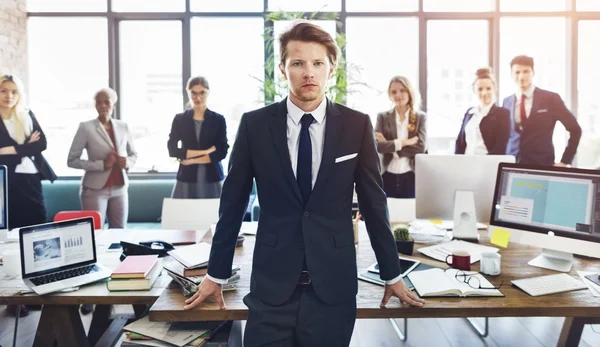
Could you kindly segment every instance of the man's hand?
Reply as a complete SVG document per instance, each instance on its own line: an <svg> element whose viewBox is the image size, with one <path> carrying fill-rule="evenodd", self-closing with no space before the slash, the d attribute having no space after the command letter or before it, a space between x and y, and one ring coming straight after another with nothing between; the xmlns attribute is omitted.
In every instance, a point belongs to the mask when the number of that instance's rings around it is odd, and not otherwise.
<svg viewBox="0 0 600 347"><path fill-rule="evenodd" d="M28 141L28 143L32 143L38 141L40 138L40 134L36 129L31 135Z"/></svg>
<svg viewBox="0 0 600 347"><path fill-rule="evenodd" d="M184 306L184 310L192 309L197 306L201 303L208 299L211 299L211 301L216 301L220 309L224 310L226 308L223 297L221 285L216 283L205 277L205 278L200 285L197 292L191 297L185 300L186 306Z"/></svg>
<svg viewBox="0 0 600 347"><path fill-rule="evenodd" d="M567 164L560 162L559 163L555 163L554 166L557 167L567 167Z"/></svg>
<svg viewBox="0 0 600 347"><path fill-rule="evenodd" d="M387 303L392 296L397 297L402 301L414 306L422 307L425 301L410 291L405 285L403 279L393 284L385 286L384 295L380 305L381 308L384 308Z"/></svg>
<svg viewBox="0 0 600 347"><path fill-rule="evenodd" d="M386 139L383 134L379 132L375 132L375 135L376 141L386 141Z"/></svg>

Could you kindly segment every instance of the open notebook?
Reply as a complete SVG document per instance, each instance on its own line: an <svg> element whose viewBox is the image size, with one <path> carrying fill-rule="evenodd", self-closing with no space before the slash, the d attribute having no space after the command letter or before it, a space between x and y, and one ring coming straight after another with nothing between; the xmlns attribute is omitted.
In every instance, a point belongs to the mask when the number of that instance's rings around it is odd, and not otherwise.
<svg viewBox="0 0 600 347"><path fill-rule="evenodd" d="M505 296L497 289L476 289L463 282L458 280L455 276L459 270L452 269L444 270L437 268L433 268L422 271L414 271L408 274L408 277L413 284L416 291L421 297L450 296L458 296L462 297L473 296ZM479 281L482 288L490 288L494 287L484 276L479 273L473 272L465 272L469 276L476 277Z"/></svg>

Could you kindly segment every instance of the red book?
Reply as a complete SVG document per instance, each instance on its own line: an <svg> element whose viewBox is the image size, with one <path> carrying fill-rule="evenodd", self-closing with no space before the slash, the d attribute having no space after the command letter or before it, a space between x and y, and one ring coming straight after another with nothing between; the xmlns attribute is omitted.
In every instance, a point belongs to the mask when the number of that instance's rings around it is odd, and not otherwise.
<svg viewBox="0 0 600 347"><path fill-rule="evenodd" d="M111 278L145 278L155 265L158 260L158 255L139 255L135 256L131 255L126 257L116 269L112 272Z"/></svg>

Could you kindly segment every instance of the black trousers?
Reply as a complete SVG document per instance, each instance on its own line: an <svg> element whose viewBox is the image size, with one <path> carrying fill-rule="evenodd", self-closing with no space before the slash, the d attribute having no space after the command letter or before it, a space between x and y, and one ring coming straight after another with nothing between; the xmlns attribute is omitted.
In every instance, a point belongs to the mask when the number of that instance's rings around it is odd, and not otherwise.
<svg viewBox="0 0 600 347"><path fill-rule="evenodd" d="M382 176L383 184L387 197L392 198L415 198L415 174L412 170L403 174L393 174L386 171Z"/></svg>
<svg viewBox="0 0 600 347"><path fill-rule="evenodd" d="M271 347L347 347L350 342L356 318L356 298L337 305L329 305L320 300L316 294L312 285L299 285L289 300L281 305L271 305L257 298L250 293L243 300L249 310L248 318L244 335L244 347L250 347L266 346Z"/></svg>
<svg viewBox="0 0 600 347"><path fill-rule="evenodd" d="M17 228L30 225L40 224L46 222L46 210L43 197L41 181L39 174L27 174L15 173L9 176L8 193L8 221L9 229Z"/></svg>

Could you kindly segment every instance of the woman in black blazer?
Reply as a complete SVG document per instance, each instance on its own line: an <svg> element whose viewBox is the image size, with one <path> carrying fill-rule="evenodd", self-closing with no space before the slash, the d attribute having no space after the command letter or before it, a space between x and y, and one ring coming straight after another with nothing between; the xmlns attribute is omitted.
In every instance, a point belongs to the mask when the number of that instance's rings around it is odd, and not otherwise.
<svg viewBox="0 0 600 347"><path fill-rule="evenodd" d="M473 84L474 91L477 95L479 100L479 105L471 108L465 114L460 131L457 138L455 148L455 154L484 155L504 155L506 152L506 148L510 133L510 114L509 110L495 105L496 83L491 68L482 68L477 70L476 74L476 78Z"/></svg>
<svg viewBox="0 0 600 347"><path fill-rule="evenodd" d="M209 83L204 77L191 77L187 84L188 97L193 108L176 115L173 121L168 143L169 156L179 158L180 164L177 175L177 181L172 194L172 198L220 198L224 175L221 160L225 158L229 147L226 134L226 122L223 116L208 109L206 103L209 92Z"/></svg>

